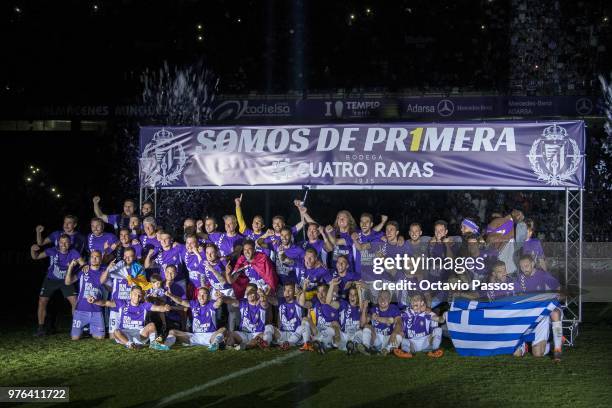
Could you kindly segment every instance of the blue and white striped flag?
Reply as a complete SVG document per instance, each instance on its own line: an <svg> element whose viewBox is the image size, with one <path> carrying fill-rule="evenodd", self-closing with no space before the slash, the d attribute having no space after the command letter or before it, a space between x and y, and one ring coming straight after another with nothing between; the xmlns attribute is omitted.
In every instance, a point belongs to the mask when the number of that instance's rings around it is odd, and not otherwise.
<svg viewBox="0 0 612 408"><path fill-rule="evenodd" d="M463 356L486 356L504 354L511 354L524 342L533 340L533 332L540 321L548 316L558 305L558 294L548 293L541 293L532 295L503 298L492 302L471 301L462 299L455 300L451 305L451 309L447 313L447 323L449 334L458 353Z"/></svg>

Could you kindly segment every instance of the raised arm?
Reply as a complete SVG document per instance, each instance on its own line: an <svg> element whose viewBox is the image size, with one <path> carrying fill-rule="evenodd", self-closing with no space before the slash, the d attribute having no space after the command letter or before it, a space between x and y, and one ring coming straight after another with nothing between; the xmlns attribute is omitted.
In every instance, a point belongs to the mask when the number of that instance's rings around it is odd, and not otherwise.
<svg viewBox="0 0 612 408"><path fill-rule="evenodd" d="M269 248L269 246L266 242L265 244L265 239L273 235L274 235L274 231L272 229L268 229L266 232L266 233L256 240L256 244L258 247L265 248Z"/></svg>
<svg viewBox="0 0 612 408"><path fill-rule="evenodd" d="M153 261L152 263L152 258L154 253L154 249L149 249L144 261L144 266L146 269L151 268Z"/></svg>
<svg viewBox="0 0 612 408"><path fill-rule="evenodd" d="M189 301L185 299L183 299L173 294L172 294L170 290L166 290L165 295L171 299L177 304L186 308L190 307L190 305Z"/></svg>
<svg viewBox="0 0 612 408"><path fill-rule="evenodd" d="M32 259L34 260L38 260L42 259L47 258L47 254L43 251L41 251L41 248L37 245L35 244L31 246L31 251L30 251Z"/></svg>
<svg viewBox="0 0 612 408"><path fill-rule="evenodd" d="M239 228L239 232L243 234L247 227L247 226L245 222L243 214L241 208L242 195L241 193L240 197L234 199L235 203L235 207L236 217L238 222Z"/></svg>
<svg viewBox="0 0 612 408"><path fill-rule="evenodd" d="M300 306L304 308L308 309L312 308L312 302L306 300L306 290L309 284L309 280L305 278L302 284L302 289L298 297L297 301Z"/></svg>
<svg viewBox="0 0 612 408"><path fill-rule="evenodd" d="M100 197L98 196L94 196L92 200L93 202L93 207L96 217L100 218L106 223L108 223L108 216L102 212L99 205L100 201Z"/></svg>
<svg viewBox="0 0 612 408"><path fill-rule="evenodd" d="M70 285L74 284L77 280L77 277L73 275L73 271L75 267L79 264L79 260L77 259L73 259L69 264L65 278L65 283L66 285Z"/></svg>
<svg viewBox="0 0 612 408"><path fill-rule="evenodd" d="M364 327L369 323L369 319L368 308L369 302L365 299L361 305L361 306L360 327Z"/></svg>
<svg viewBox="0 0 612 408"><path fill-rule="evenodd" d="M41 247L51 243L51 241L47 236L44 240L42 237L42 233L44 230L44 226L40 225L38 225L35 230L36 232L36 241L37 245L41 246Z"/></svg>
<svg viewBox="0 0 612 408"><path fill-rule="evenodd" d="M338 287L340 280L339 278L335 278L330 281L329 288L327 293L326 302L328 304L332 307L336 309L340 308L339 307L339 303L338 300L334 301L334 291L339 288Z"/></svg>
<svg viewBox="0 0 612 408"><path fill-rule="evenodd" d="M222 296L221 295L222 302L228 305L236 307L239 307L240 303L240 301L232 297ZM219 298L218 296L217 301Z"/></svg>
<svg viewBox="0 0 612 408"><path fill-rule="evenodd" d="M374 231L380 232L384 227L388 219L388 216L386 215L381 215L381 222L375 226L373 228Z"/></svg>
<svg viewBox="0 0 612 408"><path fill-rule="evenodd" d="M334 245L333 244L330 240L323 226L319 226L319 232L323 239L324 243L324 248L326 252L330 252L334 250L333 249Z"/></svg>

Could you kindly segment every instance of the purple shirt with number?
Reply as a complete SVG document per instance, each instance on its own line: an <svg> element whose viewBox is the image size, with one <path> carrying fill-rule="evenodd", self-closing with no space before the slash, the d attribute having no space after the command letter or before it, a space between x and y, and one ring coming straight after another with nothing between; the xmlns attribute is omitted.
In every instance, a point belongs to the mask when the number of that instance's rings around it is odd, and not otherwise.
<svg viewBox="0 0 612 408"><path fill-rule="evenodd" d="M136 330L141 330L144 328L146 319L147 312L150 311L153 305L148 302L143 302L136 306L133 306L130 301L116 300L116 306L119 313L119 329Z"/></svg>
<svg viewBox="0 0 612 408"><path fill-rule="evenodd" d="M212 333L217 330L216 321L216 309L213 301L208 301L205 305L201 305L199 301L193 299L190 303L193 319L193 333Z"/></svg>
<svg viewBox="0 0 612 408"><path fill-rule="evenodd" d="M378 305L372 306L369 311L370 315L376 314L380 317L388 318L390 317L394 318L400 316L400 312L399 307L393 304L389 304L388 308L386 310L382 311ZM379 322L372 319L371 321L372 325L378 334L387 335L391 334L393 328L393 324L388 324Z"/></svg>
<svg viewBox="0 0 612 408"><path fill-rule="evenodd" d="M94 271L90 265L88 272L79 271L77 276L78 278L79 289L76 308L77 311L90 312L98 312L102 311L102 307L98 305L88 303L87 298L92 295L97 300L102 299L102 285L100 282L100 277L105 267L101 267Z"/></svg>
<svg viewBox="0 0 612 408"><path fill-rule="evenodd" d="M45 249L45 253L49 258L49 264L47 278L53 280L64 280L68 269L68 266L72 260L79 259L81 255L74 249L70 249L65 253L61 253L56 247L52 247Z"/></svg>
<svg viewBox="0 0 612 408"><path fill-rule="evenodd" d="M264 331L266 319L266 310L258 303L254 305L250 304L246 299L241 299L239 306L240 317L239 330L244 332L253 333L261 333Z"/></svg>
<svg viewBox="0 0 612 408"><path fill-rule="evenodd" d="M302 318L302 314L303 308L295 301L288 303L284 298L279 301L279 331L295 332L301 324Z"/></svg>

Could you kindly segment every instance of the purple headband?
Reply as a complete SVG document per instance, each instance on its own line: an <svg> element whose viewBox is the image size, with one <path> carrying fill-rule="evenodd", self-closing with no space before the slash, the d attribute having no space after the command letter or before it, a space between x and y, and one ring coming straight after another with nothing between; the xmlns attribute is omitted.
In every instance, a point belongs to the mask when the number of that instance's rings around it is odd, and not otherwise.
<svg viewBox="0 0 612 408"><path fill-rule="evenodd" d="M491 227L492 226L487 226L487 231L486 229L487 234L500 233L498 234L506 235L512 232L513 230L514 224L512 219L509 219L501 225L495 228Z"/></svg>
<svg viewBox="0 0 612 408"><path fill-rule="evenodd" d="M476 223L469 219L463 219L462 223L460 224L462 225L472 229L477 235L479 232L479 228Z"/></svg>

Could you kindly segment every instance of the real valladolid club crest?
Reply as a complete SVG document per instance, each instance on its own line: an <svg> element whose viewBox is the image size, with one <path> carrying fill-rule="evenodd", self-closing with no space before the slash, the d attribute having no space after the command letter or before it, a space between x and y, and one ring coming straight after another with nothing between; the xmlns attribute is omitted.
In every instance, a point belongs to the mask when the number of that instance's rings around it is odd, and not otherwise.
<svg viewBox="0 0 612 408"><path fill-rule="evenodd" d="M538 180L542 180L551 185L556 186L569 179L575 174L579 167L582 157L578 145L573 139L568 137L567 130L561 126L554 124L545 128L540 138L536 139L532 145L528 155L529 160L534 173L538 176Z"/></svg>
<svg viewBox="0 0 612 408"><path fill-rule="evenodd" d="M141 158L141 169L144 176L144 185L153 187L158 185L167 186L178 180L184 169L187 159L185 152L182 145L184 140L179 140L183 135L176 136L171 132L163 128L154 134L152 141L146 145Z"/></svg>

